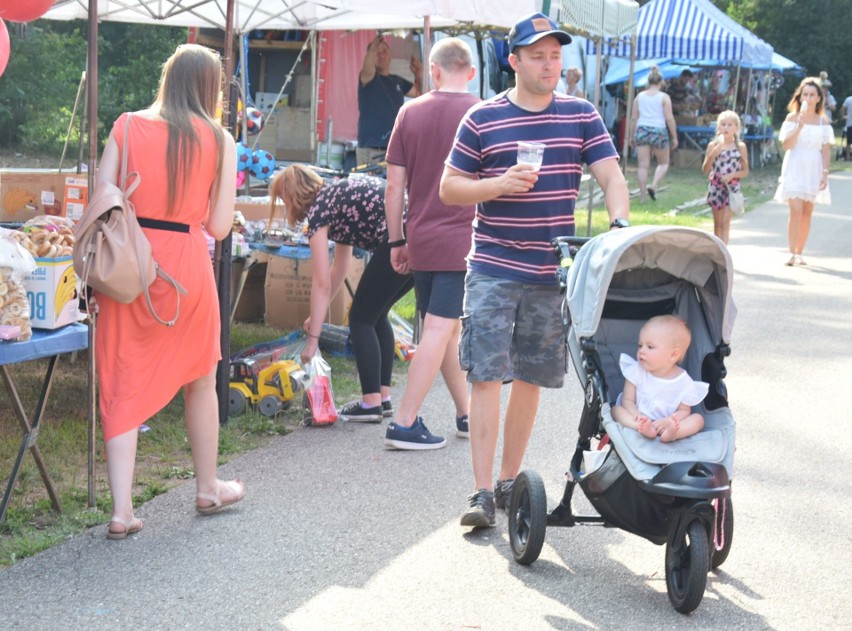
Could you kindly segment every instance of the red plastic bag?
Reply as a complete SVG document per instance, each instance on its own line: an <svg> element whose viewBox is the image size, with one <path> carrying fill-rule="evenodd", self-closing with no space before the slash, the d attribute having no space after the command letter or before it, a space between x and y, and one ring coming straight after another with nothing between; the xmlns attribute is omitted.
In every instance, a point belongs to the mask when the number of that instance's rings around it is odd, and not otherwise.
<svg viewBox="0 0 852 631"><path fill-rule="evenodd" d="M306 388L303 400L306 412L305 421L312 425L328 425L336 422L338 417L331 384L330 367L319 352L312 359L307 368L309 382Z"/></svg>

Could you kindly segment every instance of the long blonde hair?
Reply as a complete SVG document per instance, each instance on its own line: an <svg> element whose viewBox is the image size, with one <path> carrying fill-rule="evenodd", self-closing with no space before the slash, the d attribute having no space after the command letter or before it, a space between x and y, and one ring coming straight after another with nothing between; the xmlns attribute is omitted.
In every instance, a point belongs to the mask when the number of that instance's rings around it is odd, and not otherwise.
<svg viewBox="0 0 852 631"><path fill-rule="evenodd" d="M222 127L215 118L220 99L223 81L223 71L220 56L211 49L195 44L184 44L177 47L174 53L163 65L158 92L152 107L156 114L168 122L168 137L166 161L169 175L167 189L167 215L175 214L185 193L183 182L193 171L193 157L200 148L200 141L193 124L194 119L201 119L212 131L217 145L218 171L211 196L217 195L222 174L224 140Z"/></svg>
<svg viewBox="0 0 852 631"><path fill-rule="evenodd" d="M269 193L271 201L270 214L270 226L275 213L277 199L279 199L284 203L285 209L284 213L288 223L294 226L300 223L305 218L319 191L324 185L324 180L313 170L301 164L293 164L286 167L274 177L269 187Z"/></svg>

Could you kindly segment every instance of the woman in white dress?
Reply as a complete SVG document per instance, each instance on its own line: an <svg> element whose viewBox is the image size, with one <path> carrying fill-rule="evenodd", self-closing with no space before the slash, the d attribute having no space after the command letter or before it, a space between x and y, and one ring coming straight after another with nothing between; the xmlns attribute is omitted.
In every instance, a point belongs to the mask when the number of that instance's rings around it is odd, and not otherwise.
<svg viewBox="0 0 852 631"><path fill-rule="evenodd" d="M824 109L824 97L818 78L808 77L801 82L788 104L789 113L781 128L779 138L785 151L781 174L775 200L789 204L788 237L790 258L785 265L805 265L802 255L808 236L815 204L831 204L831 199L828 184L831 145L834 141L834 134L831 126L826 119Z"/></svg>

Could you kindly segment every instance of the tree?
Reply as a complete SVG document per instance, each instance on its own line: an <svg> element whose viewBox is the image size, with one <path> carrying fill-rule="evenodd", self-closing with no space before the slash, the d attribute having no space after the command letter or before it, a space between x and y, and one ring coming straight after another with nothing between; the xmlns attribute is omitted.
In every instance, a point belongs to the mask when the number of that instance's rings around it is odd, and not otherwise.
<svg viewBox="0 0 852 631"><path fill-rule="evenodd" d="M852 29L852 8L847 0L714 0L716 5L737 21L773 46L777 52L795 61L804 68L808 76L818 76L820 71L826 70L832 83L831 91L840 103L845 96L852 93L852 66L848 63L852 56L852 40L848 37ZM792 91L789 80L783 92L789 97Z"/></svg>
<svg viewBox="0 0 852 631"><path fill-rule="evenodd" d="M65 142L79 84L86 65L86 23L81 21L65 22L38 20L29 24L15 25L10 29L11 53L8 66L0 81L0 146L58 155ZM99 94L98 135L101 147L107 138L113 122L122 111L143 109L151 103L159 82L161 66L179 44L186 41L186 29L172 27L111 23L99 25ZM79 121L75 121L70 134L70 143L75 147L79 140Z"/></svg>

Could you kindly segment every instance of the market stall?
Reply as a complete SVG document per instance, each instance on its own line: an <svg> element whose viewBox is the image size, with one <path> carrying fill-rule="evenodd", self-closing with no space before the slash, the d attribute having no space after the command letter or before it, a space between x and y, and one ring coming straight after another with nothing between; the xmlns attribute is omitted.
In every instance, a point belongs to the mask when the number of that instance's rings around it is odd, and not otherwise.
<svg viewBox="0 0 852 631"><path fill-rule="evenodd" d="M708 0L651 0L640 9L636 36L630 39L621 38L603 44L603 54L629 59L631 70L636 60L644 60L645 72L663 59L666 64L712 65L713 69L704 73L706 99L700 100L706 108L683 109L677 113L676 120L685 147L706 147L705 138L713 136L715 116L724 109L735 107L740 89L745 88L745 113L751 98L752 76L744 77L742 71L755 66L771 64L773 50L771 46L723 13ZM768 131L762 129L750 135L758 143ZM589 52L597 52L596 42L589 42ZM634 81L628 81L628 94L632 95Z"/></svg>
<svg viewBox="0 0 852 631"><path fill-rule="evenodd" d="M302 30L384 30L422 28L427 32L436 25L479 25L511 26L518 16L535 10L534 0L474 0L464 3L447 2L442 0L406 0L396 3L372 0L190 0L59 0L45 16L51 19L87 19L89 51L88 59L89 147L89 184L92 189L98 150L97 129L97 24L102 20L220 29L225 32L224 41L232 42L234 33L241 34L255 29ZM216 246L215 256L222 322L228 322L230 315L231 242L230 237ZM227 419L228 363L222 361L218 373L218 387L221 422ZM318 129L325 129L325 120L318 121L315 108L310 118L312 143ZM230 343L229 327L222 327L223 358L228 356ZM230 46L225 46L225 63L227 76L233 76L233 65ZM347 84L355 85L355 75L346 79ZM316 95L317 83L315 79L311 94ZM316 107L317 99L314 95L312 108ZM336 98L330 91L328 100Z"/></svg>

